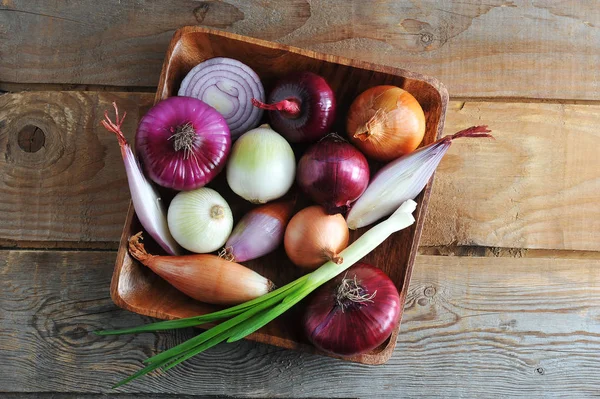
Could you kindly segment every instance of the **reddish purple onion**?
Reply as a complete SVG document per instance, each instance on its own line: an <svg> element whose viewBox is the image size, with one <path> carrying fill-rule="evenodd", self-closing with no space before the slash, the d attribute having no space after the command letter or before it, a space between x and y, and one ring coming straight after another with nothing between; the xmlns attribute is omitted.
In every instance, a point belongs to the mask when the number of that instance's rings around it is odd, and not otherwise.
<svg viewBox="0 0 600 399"><path fill-rule="evenodd" d="M360 197L367 187L369 180L369 165L363 154L352 145L335 133L331 133L309 148L299 161L296 178L299 185L306 194L314 201L323 206L329 214L344 213L350 205Z"/></svg>
<svg viewBox="0 0 600 399"><path fill-rule="evenodd" d="M400 320L400 300L398 292L392 280L381 270L364 262L359 262L340 275L320 288L312 294L305 310L303 324L306 335L313 345L323 351L342 356L351 356L366 353L378 347L388 338Z"/></svg>
<svg viewBox="0 0 600 399"><path fill-rule="evenodd" d="M323 77L310 72L302 72L289 75L278 82L268 97L269 105L255 99L252 100L253 105L262 109L269 110L270 126L292 143L307 143L315 141L329 133L335 118L336 101L334 93Z"/></svg>
<svg viewBox="0 0 600 399"><path fill-rule="evenodd" d="M285 229L292 215L294 200L282 201L266 204L252 210L242 217L233 230L225 245L225 257L230 260L237 262L242 262L258 258L267 254L273 251L282 243L284 235Z"/></svg>
<svg viewBox="0 0 600 399"><path fill-rule="evenodd" d="M157 103L141 120L136 135L136 150L148 177L159 185L177 190L190 190L202 187L212 180L223 168L231 147L231 141L229 129L223 117L216 110L200 100L189 97L171 97Z"/></svg>

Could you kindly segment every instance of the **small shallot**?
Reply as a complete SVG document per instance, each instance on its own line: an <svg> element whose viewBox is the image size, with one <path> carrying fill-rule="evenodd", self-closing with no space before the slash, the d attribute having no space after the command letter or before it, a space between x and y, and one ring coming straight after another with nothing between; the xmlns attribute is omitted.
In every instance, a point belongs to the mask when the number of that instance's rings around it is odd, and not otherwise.
<svg viewBox="0 0 600 399"><path fill-rule="evenodd" d="M354 204L347 216L348 227L352 230L366 226L391 213L402 203L410 199L414 199L424 188L432 176L439 163L449 148L454 139L465 137L492 137L489 133L487 126L474 126L452 135L448 135L429 145L389 163L375 175L364 193Z"/></svg>
<svg viewBox="0 0 600 399"><path fill-rule="evenodd" d="M105 118L102 122L103 126L109 131L115 134L118 140L125 165L125 169L132 200L137 217L144 228L153 239L170 255L176 255L181 252L181 248L173 238L168 228L166 207L155 187L146 178L141 169L139 164L134 155L121 130L126 114L125 112L120 120L117 106L115 102L112 103L115 110L116 116L115 122L111 121L106 110L104 114Z"/></svg>
<svg viewBox="0 0 600 399"><path fill-rule="evenodd" d="M147 253L141 241L141 232L129 238L129 251L132 256L157 274L181 292L197 300L211 304L228 305L241 303L261 296L268 293L274 286L272 282L255 272L239 264L231 262L214 255L204 254L199 254L179 256L157 256Z"/></svg>
<svg viewBox="0 0 600 399"><path fill-rule="evenodd" d="M348 245L349 237L349 231L344 217L340 214L328 215L322 206L315 205L306 208L297 213L290 221L285 231L284 242L285 251L291 261L298 266L310 269L314 269L328 261L340 264L344 261L338 254Z"/></svg>
<svg viewBox="0 0 600 399"><path fill-rule="evenodd" d="M233 230L225 245L224 252L224 257L229 260L241 262L258 258L267 254L274 250L282 243L286 225L289 221L292 215L293 207L295 201L279 201L272 203L266 204L252 210L242 217Z"/></svg>

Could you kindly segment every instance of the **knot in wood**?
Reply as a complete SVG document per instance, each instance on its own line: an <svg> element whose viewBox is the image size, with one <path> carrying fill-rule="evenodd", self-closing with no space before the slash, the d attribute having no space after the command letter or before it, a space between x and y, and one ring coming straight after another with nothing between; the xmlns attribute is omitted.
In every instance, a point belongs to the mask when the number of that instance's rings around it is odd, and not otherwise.
<svg viewBox="0 0 600 399"><path fill-rule="evenodd" d="M19 147L25 152L34 153L40 150L44 146L45 142L45 134L42 129L34 125L27 125L21 129L17 136L18 142Z"/></svg>
<svg viewBox="0 0 600 399"><path fill-rule="evenodd" d="M434 40L434 36L432 33L428 32L424 32L420 34L420 39L422 43L427 45L433 42Z"/></svg>
<svg viewBox="0 0 600 399"><path fill-rule="evenodd" d="M424 291L424 295L427 297L432 297L436 294L436 290L434 287L430 286L428 287L426 287Z"/></svg>

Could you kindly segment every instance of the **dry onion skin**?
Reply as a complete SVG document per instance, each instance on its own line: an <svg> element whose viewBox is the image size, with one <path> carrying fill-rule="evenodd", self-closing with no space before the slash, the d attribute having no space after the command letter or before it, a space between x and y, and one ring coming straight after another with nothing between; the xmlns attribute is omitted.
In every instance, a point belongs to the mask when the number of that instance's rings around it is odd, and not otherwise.
<svg viewBox="0 0 600 399"><path fill-rule="evenodd" d="M340 214L328 215L322 206L315 205L303 209L291 218L286 229L284 237L284 247L289 259L297 266L308 269L315 269L329 260L340 265L344 259L338 255L347 247L349 239L349 231L344 217Z"/></svg>
<svg viewBox="0 0 600 399"><path fill-rule="evenodd" d="M423 139L425 131L425 116L422 108L416 99L408 92L398 87L386 85L371 87L359 95L354 101L349 109L347 121L347 131L349 140L361 150L367 157L379 161L388 162L413 151L417 148Z"/></svg>

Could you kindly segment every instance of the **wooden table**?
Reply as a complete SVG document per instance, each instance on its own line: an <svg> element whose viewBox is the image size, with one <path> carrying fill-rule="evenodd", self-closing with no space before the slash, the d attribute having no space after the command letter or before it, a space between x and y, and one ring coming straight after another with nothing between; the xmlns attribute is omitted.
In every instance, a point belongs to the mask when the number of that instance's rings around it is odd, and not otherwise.
<svg viewBox="0 0 600 399"><path fill-rule="evenodd" d="M594 1L490 0L485 1L383 0L374 4L364 1L126 1L2 0L0 4L0 89L7 92L0 96L0 357L0 396L8 398L88 398L103 392L120 399L136 397L165 398L169 394L257 397L362 397L583 398L597 395L600 381L600 151L600 9ZM452 97L446 124L448 134L473 124L489 124L497 141L456 141L440 166L395 354L387 365L369 367L247 342L220 345L164 375L153 375L113 392L109 386L139 368L141 360L193 336L193 330L131 336L97 338L87 332L98 328L136 325L150 319L118 309L109 298L109 283L129 195L119 150L114 138L100 127L102 112L116 99L130 116L124 128L131 139L138 119L150 106L168 41L177 27L198 24L338 55L401 67L435 76L446 84Z"/></svg>

